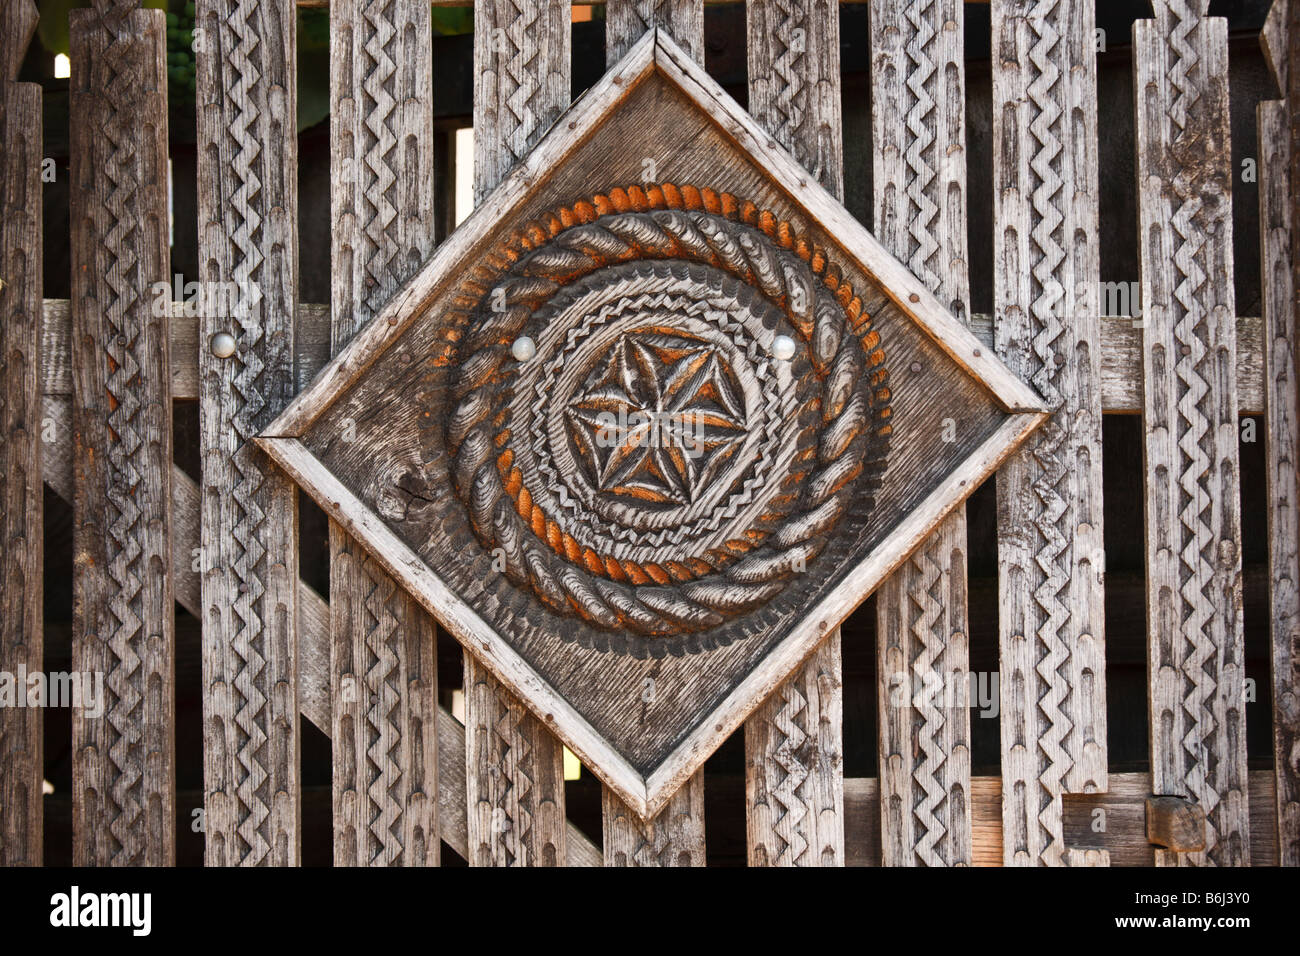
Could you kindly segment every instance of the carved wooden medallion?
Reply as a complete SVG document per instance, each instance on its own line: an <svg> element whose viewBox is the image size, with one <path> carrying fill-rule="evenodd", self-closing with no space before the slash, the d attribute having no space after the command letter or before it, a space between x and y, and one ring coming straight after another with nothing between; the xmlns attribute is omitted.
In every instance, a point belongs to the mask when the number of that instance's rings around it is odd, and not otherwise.
<svg viewBox="0 0 1300 956"><path fill-rule="evenodd" d="M650 34L566 115L260 440L266 449L492 672L521 698L637 813L652 816L715 748L1044 417L1041 403L693 63L663 35Z"/></svg>

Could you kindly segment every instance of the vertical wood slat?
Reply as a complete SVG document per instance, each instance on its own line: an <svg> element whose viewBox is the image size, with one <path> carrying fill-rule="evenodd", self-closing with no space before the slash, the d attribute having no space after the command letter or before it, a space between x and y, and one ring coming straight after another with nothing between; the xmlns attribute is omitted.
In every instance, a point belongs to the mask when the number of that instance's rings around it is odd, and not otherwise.
<svg viewBox="0 0 1300 956"><path fill-rule="evenodd" d="M1206 851L1197 853L1157 852L1157 865L1192 864L1244 865L1249 862L1241 582L1238 437L1236 392L1226 20L1205 16L1208 0L1153 0L1157 19L1137 21L1134 32L1141 278L1144 325L1144 399L1148 661L1152 776L1155 793L1195 799L1206 813Z"/></svg>
<svg viewBox="0 0 1300 956"><path fill-rule="evenodd" d="M841 635L837 627L804 665L749 718L745 725L748 858L750 865L835 866L844 865L844 827ZM750 0L747 8L749 112L835 196L843 198L843 176L838 4L832 0Z"/></svg>
<svg viewBox="0 0 1300 956"><path fill-rule="evenodd" d="M333 767L334 856L336 865L438 865L440 848L437 796L437 694L435 622L341 526L331 521L331 675ZM339 0L331 6L331 93L332 349L336 354L432 252L434 245L432 67L430 7L420 0L387 0L381 3Z"/></svg>
<svg viewBox="0 0 1300 956"><path fill-rule="evenodd" d="M965 509L958 508L877 592L882 858L884 865L968 865L971 859L969 716L962 694L928 693L936 675L964 691L968 669ZM909 0L905 3L872 5L870 12L875 211L874 234L963 320L969 319L965 164L963 12L959 0Z"/></svg>
<svg viewBox="0 0 1300 956"><path fill-rule="evenodd" d="M652 821L642 822L608 787L603 787L602 810L605 861L607 866L704 866L704 772L702 767ZM607 67L612 68L649 29L661 29L669 33L680 47L699 63L703 63L703 0L611 0L606 6L606 43Z"/></svg>
<svg viewBox="0 0 1300 956"><path fill-rule="evenodd" d="M678 45L694 60L702 65L704 61L703 0L610 0L606 4L606 66L611 69L649 29L658 28L667 31Z"/></svg>
<svg viewBox="0 0 1300 956"><path fill-rule="evenodd" d="M205 810L205 861L210 865L297 865L301 858L301 797L299 757L296 601L298 575L297 496L295 486L252 441L295 394L295 316L298 282L295 16L292 5L281 0L197 0L196 11L197 50L199 272L207 300L219 307L204 309L199 346L200 389L202 553L201 562ZM210 343L220 332L233 336L238 348L229 358L216 356Z"/></svg>
<svg viewBox="0 0 1300 956"><path fill-rule="evenodd" d="M40 866L43 860L43 721L40 706L28 706L26 674L43 671L43 530L41 360L40 341L43 281L41 158L42 154L42 91L40 85L10 82L11 71L0 70L0 216L0 607L0 670L10 675L13 698L0 703L0 866ZM16 36L10 42L26 47L25 37Z"/></svg>
<svg viewBox="0 0 1300 956"><path fill-rule="evenodd" d="M73 858L76 865L173 865L175 858L174 631L169 518L172 453L169 343L166 313L155 315L150 290L168 279L165 17L161 10L140 10L133 0L97 0L94 9L71 12L70 144L75 485L73 670L103 677L102 717L73 711Z"/></svg>
<svg viewBox="0 0 1300 956"><path fill-rule="evenodd" d="M1291 144L1286 100L1274 100L1258 105L1260 220L1263 299L1265 387L1268 467L1266 476L1269 523L1270 604L1273 717L1279 863L1284 866L1300 866L1300 602L1300 488L1297 483L1297 465L1300 460L1300 434L1297 430L1297 370L1292 346L1297 332L1291 261L1291 202L1288 193Z"/></svg>
<svg viewBox="0 0 1300 956"><path fill-rule="evenodd" d="M562 865L567 856L562 745L515 697L467 652L464 658L465 677L468 844L470 865ZM571 67L570 5L566 0L482 0L475 4L474 63L475 200L480 201L529 150L569 104Z"/></svg>
<svg viewBox="0 0 1300 956"><path fill-rule="evenodd" d="M1275 631L1273 662L1274 773L1278 775L1278 857L1284 866L1300 866L1300 787L1300 701L1295 700L1300 683L1300 633L1293 627L1284 644ZM1287 238L1290 246L1290 294L1277 300L1280 309L1295 317L1300 300L1300 241L1291 230L1300 228L1300 108L1300 0L1272 0L1279 17L1269 19L1282 22L1283 39L1274 58L1274 72L1283 91L1288 127L1277 132L1277 139L1286 138L1287 150L1286 172L1287 192L1282 201L1288 204ZM1292 377L1300 366L1300 340L1292 323L1290 339ZM1296 454L1292 445L1290 486L1300 490L1300 454ZM1294 376L1287 408L1291 415L1299 415ZM1260 258L1268 264L1271 248L1266 247ZM1294 496L1290 502L1292 516L1300 504ZM1289 695L1278 695L1278 684L1285 684ZM1270 282L1265 281L1265 296L1270 295ZM1300 587L1300 581L1292 580L1293 587ZM1260 220L1264 223L1266 213L1261 211ZM1269 442L1276 440L1270 432Z"/></svg>
<svg viewBox="0 0 1300 956"><path fill-rule="evenodd" d="M1093 3L1079 0L993 0L994 346L1009 368L1034 386L1057 411L998 472L999 619L1004 861L1006 865L1109 863L1105 850L1089 856L1064 846L1061 794L1107 789L1100 368L1100 320L1095 293L1099 279L1096 65Z"/></svg>

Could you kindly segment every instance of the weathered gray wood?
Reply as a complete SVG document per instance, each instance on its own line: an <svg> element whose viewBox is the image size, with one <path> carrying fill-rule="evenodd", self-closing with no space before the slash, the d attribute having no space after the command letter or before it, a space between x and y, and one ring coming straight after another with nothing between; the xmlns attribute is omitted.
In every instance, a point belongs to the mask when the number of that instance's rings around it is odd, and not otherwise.
<svg viewBox="0 0 1300 956"><path fill-rule="evenodd" d="M335 865L437 865L440 845L437 806L436 625L361 546L331 522L331 596ZM340 0L331 9L332 352L340 350L426 258L433 248L433 178L432 53L429 5L419 0L387 0L381 3Z"/></svg>
<svg viewBox="0 0 1300 956"><path fill-rule="evenodd" d="M168 865L174 863L174 632L169 521L172 453L166 319L153 314L150 289L168 276L167 203L167 124L164 13L140 9L129 0L98 0L94 9L71 12L70 146L74 394L75 530L73 669L84 674L103 674L103 716L73 712L73 861L78 865Z"/></svg>
<svg viewBox="0 0 1300 956"><path fill-rule="evenodd" d="M0 71L0 199L0 607L0 668L12 683L6 694L0 695L0 866L41 865L43 857L43 723L41 706L29 706L27 681L18 675L43 672L43 530L40 318L43 276L41 159L42 155L42 92L39 85L11 83L9 70ZM11 8L1 19L19 12ZM0 40L0 51L11 46ZM30 6L14 2L14 9Z"/></svg>
<svg viewBox="0 0 1300 956"><path fill-rule="evenodd" d="M645 823L608 787L603 788L602 803L604 865L618 867L702 867L706 865L704 818L704 773L701 769L691 777L651 822Z"/></svg>
<svg viewBox="0 0 1300 956"><path fill-rule="evenodd" d="M1143 391L1142 330L1131 317L1103 316L1100 321L1101 395L1103 413L1141 414ZM45 299L42 335L42 382L45 395L71 395L69 302L65 299ZM1264 413L1262 318L1252 316L1237 318L1237 340L1238 412L1244 416ZM330 307L322 304L299 303L295 352L299 387L306 387L329 360ZM199 321L195 314L186 314L183 302L173 302L171 316L172 399L193 399L198 397L197 357ZM969 325L983 347L993 348L993 316L975 313Z"/></svg>
<svg viewBox="0 0 1300 956"><path fill-rule="evenodd" d="M837 628L795 674L746 721L746 799L748 858L751 865L844 865L841 637ZM843 165L838 6L826 0L752 0L747 6L747 48L750 114L834 196L843 197Z"/></svg>
<svg viewBox="0 0 1300 956"><path fill-rule="evenodd" d="M605 31L607 68L615 65L649 29L658 28L666 30L684 51L700 64L704 64L703 0L610 0L605 5L606 20Z"/></svg>
<svg viewBox="0 0 1300 956"><path fill-rule="evenodd" d="M498 680L466 653L465 670L468 841L470 865L561 865L566 861L563 746ZM479 203L535 144L570 102L571 34L569 9L564 0L488 0L475 4L474 61L475 200Z"/></svg>
<svg viewBox="0 0 1300 956"><path fill-rule="evenodd" d="M964 688L968 666L964 508L958 508L877 592L882 858L884 865L966 865L972 859L969 807L969 711L954 698L913 692L938 678ZM968 320L963 12L958 0L910 0L906 4L873 6L870 13L875 210L874 234L961 320Z"/></svg>
<svg viewBox="0 0 1300 956"><path fill-rule="evenodd" d="M1297 430L1297 371L1292 347L1296 334L1291 264L1291 205L1288 190L1290 158L1289 122L1285 100L1265 102L1258 106L1261 253L1264 319L1266 324L1264 343L1267 413L1267 511L1269 519L1270 616L1272 639L1274 770L1277 782L1279 855L1283 865L1300 866L1300 688L1300 520L1300 489L1297 485L1300 434Z"/></svg>
<svg viewBox="0 0 1300 956"><path fill-rule="evenodd" d="M703 771L699 770L651 822L644 822L608 787L602 786L603 851L606 866L649 866L704 865ZM606 44L607 66L612 67L651 29L665 30L697 63L703 63L703 0L613 0L606 4Z"/></svg>
<svg viewBox="0 0 1300 956"><path fill-rule="evenodd" d="M297 498L294 486L251 440L295 394L294 358L297 251L296 61L294 11L280 0L198 0L196 7L198 114L198 204L201 281L231 290L226 307L202 317L198 346L202 467L202 553L201 560L206 861L210 865L296 865L302 856L297 683ZM237 351L224 359L213 351L214 336L233 335Z"/></svg>
<svg viewBox="0 0 1300 956"><path fill-rule="evenodd" d="M1208 816L1206 852L1157 855L1157 863L1243 865L1249 862L1249 822L1246 805L1245 668L1242 630L1238 439L1235 391L1232 246L1226 20L1205 16L1208 0L1154 0L1155 20L1137 21L1134 29L1140 243L1145 347L1145 455L1147 599L1153 792L1196 799Z"/></svg>
<svg viewBox="0 0 1300 956"><path fill-rule="evenodd" d="M998 473L999 628L1004 851L1007 865L1105 862L1105 853L1076 855L1063 842L1061 794L1105 790L1107 781L1102 499L1100 321L1092 294L1099 280L1095 23L1093 4L1079 0L994 0L992 8L995 341L998 354L1050 402L1056 413Z"/></svg>

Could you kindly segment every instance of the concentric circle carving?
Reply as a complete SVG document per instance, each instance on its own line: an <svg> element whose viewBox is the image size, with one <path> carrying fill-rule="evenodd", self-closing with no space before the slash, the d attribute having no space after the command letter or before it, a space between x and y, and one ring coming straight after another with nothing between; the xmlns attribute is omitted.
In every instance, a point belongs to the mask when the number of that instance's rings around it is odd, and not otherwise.
<svg viewBox="0 0 1300 956"><path fill-rule="evenodd" d="M463 336L452 357L452 399L446 427L454 484L481 544L503 563L506 575L555 611L580 617L595 628L594 645L642 653L679 653L718 644L717 626L773 600L821 553L848 508L869 509L885 463L890 424L885 356L879 335L837 265L778 218L728 194L666 184L596 195L532 224L490 255L490 264L459 308ZM773 357L778 336L797 344L792 358Z"/></svg>

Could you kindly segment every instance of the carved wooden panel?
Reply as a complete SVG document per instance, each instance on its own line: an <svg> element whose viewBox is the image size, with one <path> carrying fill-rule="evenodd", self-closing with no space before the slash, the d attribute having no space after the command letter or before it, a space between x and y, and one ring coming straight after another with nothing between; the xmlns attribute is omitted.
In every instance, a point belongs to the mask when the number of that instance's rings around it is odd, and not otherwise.
<svg viewBox="0 0 1300 956"><path fill-rule="evenodd" d="M74 400L75 547L73 669L104 676L103 716L73 712L74 837L72 854L77 865L168 865L174 862L174 611L169 528L171 449L168 337L166 319L154 310L150 290L168 277L167 206L167 131L164 14L128 1L97 0L94 9L71 12L70 146Z"/></svg>
<svg viewBox="0 0 1300 956"><path fill-rule="evenodd" d="M1039 400L976 339L665 36L650 34L566 115L268 431L262 442L459 639L480 665L514 693L642 817L654 815L714 748L1043 417Z"/></svg>
<svg viewBox="0 0 1300 956"><path fill-rule="evenodd" d="M222 307L203 316L199 347L203 465L203 551L201 560L205 727L205 857L211 865L293 865L300 859L299 738L297 720L297 500L295 487L251 440L285 405L294 392L295 303L297 291L297 162L293 12L272 0L198 0L196 67L200 100L211 105L199 111L198 134L200 274L208 289L230 289ZM235 352L224 357L214 349L219 335L233 336Z"/></svg>
<svg viewBox="0 0 1300 956"><path fill-rule="evenodd" d="M1235 391L1232 235L1226 20L1206 16L1209 0L1154 0L1155 19L1137 21L1134 34L1141 269L1145 349L1145 447L1147 599L1152 772L1155 794L1193 798L1206 813L1206 850L1200 853L1156 853L1159 865L1243 865L1249 862L1249 822L1246 799L1245 670L1241 594L1240 492Z"/></svg>

